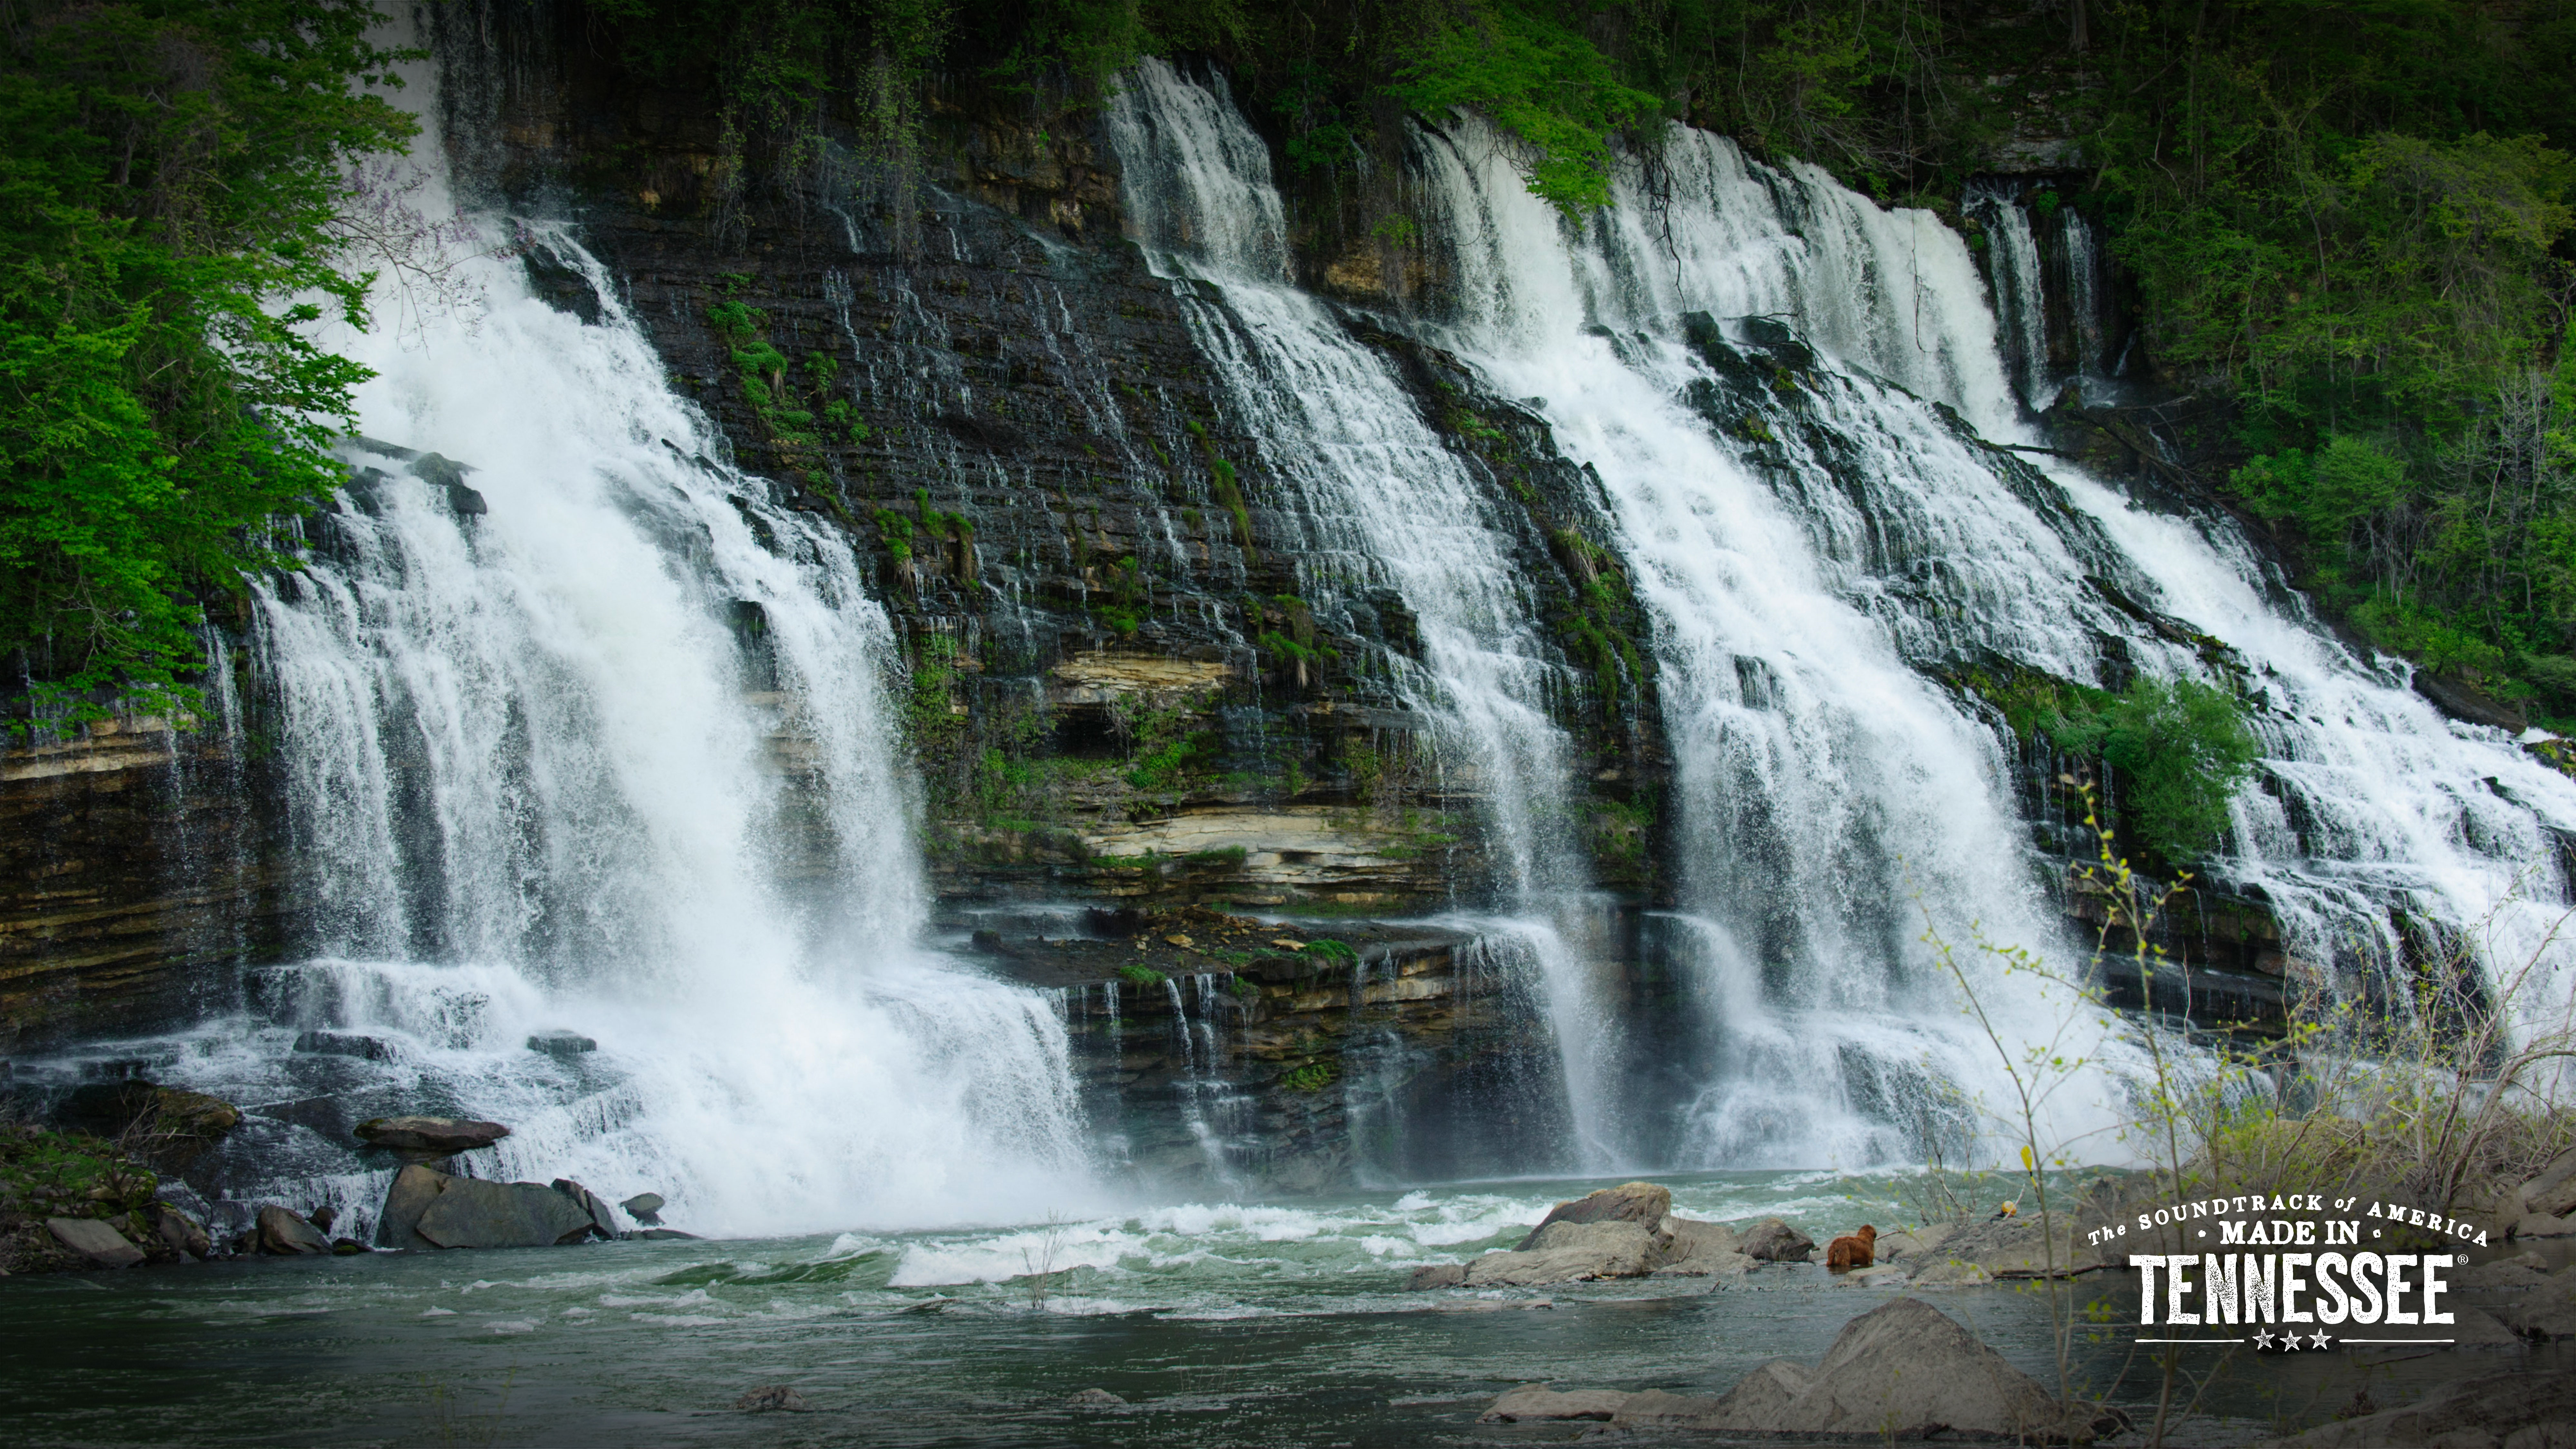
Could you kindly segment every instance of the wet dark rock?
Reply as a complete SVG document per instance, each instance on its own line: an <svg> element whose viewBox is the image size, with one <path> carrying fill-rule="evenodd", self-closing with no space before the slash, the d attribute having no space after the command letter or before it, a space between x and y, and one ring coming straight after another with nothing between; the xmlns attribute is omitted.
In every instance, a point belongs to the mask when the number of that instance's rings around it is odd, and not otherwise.
<svg viewBox="0 0 2576 1449"><path fill-rule="evenodd" d="M644 1229L627 1234L628 1238L635 1240L658 1241L666 1240L685 1241L699 1241L698 1235L674 1229L656 1227Z"/></svg>
<svg viewBox="0 0 2576 1449"><path fill-rule="evenodd" d="M565 1195L581 1208L589 1219L595 1234L602 1240L615 1241L622 1235L614 1213L605 1201L576 1181L568 1179L555 1179L552 1184L553 1189Z"/></svg>
<svg viewBox="0 0 2576 1449"><path fill-rule="evenodd" d="M331 1252L337 1256L349 1256L362 1254L367 1251L365 1245L354 1239L343 1237L331 1240Z"/></svg>
<svg viewBox="0 0 2576 1449"><path fill-rule="evenodd" d="M293 1044L293 1050L302 1053L334 1055L377 1061L390 1061L396 1056L392 1045L380 1038L362 1034L330 1030L316 1029L300 1033Z"/></svg>
<svg viewBox="0 0 2576 1449"><path fill-rule="evenodd" d="M459 1152L487 1147L510 1134L510 1129L500 1124L482 1121L418 1116L369 1119L358 1124L354 1134L373 1146L402 1149Z"/></svg>
<svg viewBox="0 0 2576 1449"><path fill-rule="evenodd" d="M647 1191L624 1200L620 1205L640 1225L647 1227L659 1226L660 1221L658 1215L667 1202L660 1194Z"/></svg>
<svg viewBox="0 0 2576 1449"><path fill-rule="evenodd" d="M307 1215L307 1220L318 1229L326 1233L332 1229L337 1218L336 1210L326 1204L316 1208Z"/></svg>
<svg viewBox="0 0 2576 1449"><path fill-rule="evenodd" d="M588 1212L569 1195L537 1183L494 1183L450 1176L439 1187L438 1193L421 1214L411 1231L431 1244L444 1249L490 1249L552 1246L577 1241L591 1234L594 1226Z"/></svg>
<svg viewBox="0 0 2576 1449"><path fill-rule="evenodd" d="M142 1263L147 1255L108 1223L93 1218L49 1218L45 1224L53 1237L94 1268L126 1268Z"/></svg>
<svg viewBox="0 0 2576 1449"><path fill-rule="evenodd" d="M733 1405L736 1409L748 1412L810 1412L810 1405L793 1387L781 1384L757 1387L740 1396Z"/></svg>
<svg viewBox="0 0 2576 1449"><path fill-rule="evenodd" d="M170 1251L202 1258L211 1255L213 1244L205 1227L187 1214L165 1204L156 1204L152 1216L153 1233Z"/></svg>
<svg viewBox="0 0 2576 1449"><path fill-rule="evenodd" d="M1531 1249L1550 1225L1561 1223L1583 1224L1610 1221L1632 1222L1651 1232L1657 1230L1671 1211L1671 1194L1668 1188L1641 1182L1634 1182L1594 1191L1582 1198L1556 1205L1519 1246L1523 1252Z"/></svg>
<svg viewBox="0 0 2576 1449"><path fill-rule="evenodd" d="M1761 1219L1742 1235L1740 1251L1752 1259L1779 1262L1809 1262L1815 1246L1812 1239L1776 1217Z"/></svg>
<svg viewBox="0 0 2576 1449"><path fill-rule="evenodd" d="M560 1059L566 1059L595 1051L598 1045L594 1039L569 1030L550 1030L531 1035L525 1042L528 1050Z"/></svg>
<svg viewBox="0 0 2576 1449"><path fill-rule="evenodd" d="M1069 1407L1107 1407L1122 1406L1129 1402L1122 1397L1099 1387L1091 1387L1078 1392L1065 1400Z"/></svg>
<svg viewBox="0 0 2576 1449"><path fill-rule="evenodd" d="M268 1255L295 1256L330 1253L331 1247L329 1239L301 1216L282 1206L268 1205L260 1208L256 1218L255 1238L257 1251Z"/></svg>
<svg viewBox="0 0 2576 1449"><path fill-rule="evenodd" d="M392 1182L378 1220L377 1245L392 1249L425 1250L439 1246L416 1235L417 1224L451 1178L426 1166L415 1164L402 1167Z"/></svg>

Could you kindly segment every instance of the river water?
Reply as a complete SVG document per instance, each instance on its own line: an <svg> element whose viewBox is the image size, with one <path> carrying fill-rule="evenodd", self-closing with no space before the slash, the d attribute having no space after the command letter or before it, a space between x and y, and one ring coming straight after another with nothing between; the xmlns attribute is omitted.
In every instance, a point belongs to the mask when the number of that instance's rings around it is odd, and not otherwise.
<svg viewBox="0 0 2576 1449"><path fill-rule="evenodd" d="M1712 1293L1709 1279L1661 1278L1514 1290L1404 1292L1411 1268L1511 1246L1553 1204L1597 1183L1516 1180L1257 1204L1192 1204L981 1229L595 1245L591 1248L269 1261L0 1282L0 1419L23 1446L580 1443L1372 1445L1565 1439L1588 1425L1476 1426L1493 1397L1520 1381L1719 1395L1762 1359L1820 1357L1845 1322L1893 1293L1833 1284L1817 1265L1771 1265ZM2512 1349L2367 1365L2343 1352L2188 1365L2218 1376L2181 1442L2235 1442L2343 1408L2363 1382L2383 1405L2462 1373L2557 1366L2555 1352ZM1776 1211L1818 1238L1861 1222L1912 1222L1907 1175L1764 1172L1665 1177L1684 1216L1729 1219ZM2135 1348L2135 1278L2122 1271L2074 1281L2068 1305L2107 1319L2080 1334L2073 1361L2078 1389L2151 1413L2157 1380ZM1924 1293L2034 1377L2052 1378L2045 1290L2021 1284ZM730 1407L747 1389L783 1382L812 1405L808 1414L745 1414ZM1128 1400L1126 1407L1072 1408L1067 1398L1095 1386Z"/></svg>

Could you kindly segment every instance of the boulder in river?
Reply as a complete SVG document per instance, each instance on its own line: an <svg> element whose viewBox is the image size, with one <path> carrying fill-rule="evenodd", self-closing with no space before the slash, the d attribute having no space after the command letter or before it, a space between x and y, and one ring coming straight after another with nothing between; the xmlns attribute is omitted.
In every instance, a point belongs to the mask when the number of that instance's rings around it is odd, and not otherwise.
<svg viewBox="0 0 2576 1449"><path fill-rule="evenodd" d="M203 1258L210 1255L213 1246L207 1230L189 1215L163 1203L154 1205L152 1223L155 1236L173 1252Z"/></svg>
<svg viewBox="0 0 2576 1449"><path fill-rule="evenodd" d="M619 1204L639 1225L649 1227L659 1225L658 1213L666 1205L666 1201L660 1194L648 1191L633 1196Z"/></svg>
<svg viewBox="0 0 2576 1449"><path fill-rule="evenodd" d="M377 1246L408 1250L434 1249L437 1245L417 1236L418 1221L451 1178L419 1163L403 1167L395 1176L378 1217Z"/></svg>
<svg viewBox="0 0 2576 1449"><path fill-rule="evenodd" d="M536 1033L526 1039L527 1050L561 1059L566 1059L593 1052L598 1048L594 1039L576 1032L558 1029Z"/></svg>
<svg viewBox="0 0 2576 1449"><path fill-rule="evenodd" d="M1633 1182L1614 1187L1597 1190L1582 1198L1556 1205L1519 1246L1519 1251L1532 1251L1541 1233L1557 1223L1586 1224L1609 1221L1631 1222L1650 1233L1657 1231L1671 1212L1671 1194L1668 1188L1641 1182Z"/></svg>
<svg viewBox="0 0 2576 1449"><path fill-rule="evenodd" d="M142 1263L147 1255L108 1223L96 1218L48 1218L46 1225L53 1237L93 1266L105 1268L126 1268Z"/></svg>
<svg viewBox="0 0 2576 1449"><path fill-rule="evenodd" d="M259 1208L256 1219L256 1244L258 1252L282 1256L328 1254L332 1248L329 1239L302 1216L283 1206L269 1205Z"/></svg>
<svg viewBox="0 0 2576 1449"><path fill-rule="evenodd" d="M533 1183L493 1183L449 1176L415 1223L412 1232L432 1245L446 1249L541 1247L578 1241L595 1231L591 1216L574 1198L549 1186Z"/></svg>
<svg viewBox="0 0 2576 1449"><path fill-rule="evenodd" d="M1813 1240L1778 1217L1769 1217L1761 1220L1743 1233L1739 1251L1756 1260L1780 1262L1809 1262L1815 1246Z"/></svg>
<svg viewBox="0 0 2576 1449"><path fill-rule="evenodd" d="M1467 1269L1464 1264L1432 1264L1415 1267L1407 1282L1407 1290L1416 1291L1462 1286L1466 1283Z"/></svg>
<svg viewBox="0 0 2576 1449"><path fill-rule="evenodd" d="M1625 1391L1607 1390L1556 1391L1543 1384L1525 1384L1506 1392L1478 1419L1478 1423L1508 1423L1542 1421L1611 1420L1631 1395Z"/></svg>
<svg viewBox="0 0 2576 1449"><path fill-rule="evenodd" d="M555 1179L552 1184L553 1189L572 1199L589 1217L595 1234L603 1240L615 1241L621 1236L621 1230L612 1211L605 1201L576 1181L569 1179Z"/></svg>
<svg viewBox="0 0 2576 1449"><path fill-rule="evenodd" d="M739 1397L733 1406L737 1409L748 1412L807 1412L811 1407L792 1386L780 1384L756 1387Z"/></svg>
<svg viewBox="0 0 2576 1449"><path fill-rule="evenodd" d="M2576 1337L2576 1266L2555 1273L2514 1301L2504 1303L2497 1309L2497 1316L2516 1332L2530 1338L2549 1340Z"/></svg>
<svg viewBox="0 0 2576 1449"><path fill-rule="evenodd" d="M1918 1298L1898 1298L1850 1321L1816 1368L1782 1358L1758 1366L1725 1396L1711 1401L1657 1392L1630 1399L1613 1421L1623 1427L1751 1435L1832 1435L1879 1440L1942 1436L2007 1438L2023 1443L2085 1442L2120 1427L2120 1416L2095 1403L2062 1403L1952 1319Z"/></svg>
<svg viewBox="0 0 2576 1449"><path fill-rule="evenodd" d="M1752 1266L1752 1260L1742 1252L1738 1235L1724 1224L1667 1216L1661 1223L1659 1252L1652 1271L1657 1275L1728 1276L1744 1272Z"/></svg>
<svg viewBox="0 0 2576 1449"><path fill-rule="evenodd" d="M1071 1395L1066 1402L1069 1407L1112 1407L1125 1405L1128 1401L1110 1391L1097 1387L1090 1387Z"/></svg>
<svg viewBox="0 0 2576 1449"><path fill-rule="evenodd" d="M369 1119L356 1125L355 1134L370 1145L388 1148L452 1153L485 1148L510 1134L510 1129L502 1124L474 1120L416 1116Z"/></svg>
<svg viewBox="0 0 2576 1449"><path fill-rule="evenodd" d="M1621 1219L1584 1222L1560 1221L1546 1223L1529 1237L1523 1250L1487 1253L1468 1265L1465 1284L1471 1287L1532 1285L1645 1275L1653 1268L1659 1244L1646 1227L1634 1221Z"/></svg>
<svg viewBox="0 0 2576 1449"><path fill-rule="evenodd" d="M2523 1186L2522 1200L2527 1213L2557 1218L2576 1216L2576 1148L2555 1158L2540 1175Z"/></svg>

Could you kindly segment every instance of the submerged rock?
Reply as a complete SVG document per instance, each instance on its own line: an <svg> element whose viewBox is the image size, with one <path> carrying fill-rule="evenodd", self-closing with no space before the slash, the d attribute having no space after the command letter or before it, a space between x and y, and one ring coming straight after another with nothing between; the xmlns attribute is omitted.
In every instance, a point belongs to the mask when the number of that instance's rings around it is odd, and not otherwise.
<svg viewBox="0 0 2576 1449"><path fill-rule="evenodd" d="M2061 1403L1962 1326L1920 1299L1898 1298L1850 1321L1816 1368L1782 1358L1760 1365L1724 1397L1709 1401L1659 1393L1636 1396L1613 1420L1624 1427L1767 1435L1835 1434L1876 1440L1925 1438L1937 1435L2010 1438L2020 1442L2083 1442L2119 1427L2120 1417L2096 1403Z"/></svg>
<svg viewBox="0 0 2576 1449"><path fill-rule="evenodd" d="M90 1265L103 1268L126 1268L142 1263L147 1255L108 1223L93 1218L49 1218L45 1224L53 1237L65 1247L80 1255Z"/></svg>
<svg viewBox="0 0 2576 1449"><path fill-rule="evenodd" d="M396 1054L391 1044L382 1038L351 1032L317 1029L303 1032L294 1041L292 1050L299 1053L343 1056L366 1060L392 1061Z"/></svg>
<svg viewBox="0 0 2576 1449"><path fill-rule="evenodd" d="M369 1119L358 1124L354 1134L372 1146L449 1153L480 1149L510 1135L510 1129L502 1124L474 1120L416 1116Z"/></svg>
<svg viewBox="0 0 2576 1449"><path fill-rule="evenodd" d="M302 1216L283 1206L266 1205L257 1212L255 1233L257 1250L262 1253L281 1256L328 1254L332 1248L329 1239Z"/></svg>
<svg viewBox="0 0 2576 1449"><path fill-rule="evenodd" d="M809 1412L811 1407L793 1387L781 1384L756 1387L739 1397L733 1406L737 1409L748 1412Z"/></svg>
<svg viewBox="0 0 2576 1449"><path fill-rule="evenodd" d="M1478 1419L1478 1423L1585 1420L1610 1421L1633 1395L1625 1391L1607 1390L1556 1391L1543 1384L1523 1385L1505 1393Z"/></svg>
<svg viewBox="0 0 2576 1449"><path fill-rule="evenodd" d="M666 1228L649 1228L630 1233L625 1236L633 1240L662 1241L699 1241L699 1236L683 1231Z"/></svg>
<svg viewBox="0 0 2576 1449"><path fill-rule="evenodd" d="M1409 1291L1421 1291L1462 1285L1466 1282L1467 1266L1462 1264L1433 1264L1416 1267L1412 1272L1406 1286Z"/></svg>
<svg viewBox="0 0 2576 1449"><path fill-rule="evenodd" d="M1815 1246L1812 1239L1777 1217L1768 1217L1757 1222L1743 1234L1740 1251L1752 1259L1779 1262L1809 1262Z"/></svg>
<svg viewBox="0 0 2576 1449"><path fill-rule="evenodd" d="M1069 1407L1105 1407L1125 1405L1128 1401L1114 1393L1098 1387L1091 1387L1078 1392L1065 1400Z"/></svg>
<svg viewBox="0 0 2576 1449"><path fill-rule="evenodd" d="M526 1038L526 1048L531 1051L561 1059L566 1059L595 1051L598 1047L595 1040L580 1033L559 1029L536 1033Z"/></svg>

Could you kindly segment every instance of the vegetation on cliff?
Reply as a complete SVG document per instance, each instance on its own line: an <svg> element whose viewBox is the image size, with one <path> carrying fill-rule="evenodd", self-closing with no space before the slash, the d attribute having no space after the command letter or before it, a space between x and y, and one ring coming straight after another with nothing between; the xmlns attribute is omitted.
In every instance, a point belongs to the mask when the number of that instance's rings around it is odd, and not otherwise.
<svg viewBox="0 0 2576 1449"><path fill-rule="evenodd" d="M123 5L17 0L0 15L0 489L0 651L34 690L13 717L94 718L115 692L147 710L185 704L175 676L196 661L203 600L239 590L246 573L287 564L264 529L338 481L325 445L345 420L361 368L315 344L308 325L330 314L362 326L366 278L345 267L350 215L367 205L350 181L360 157L400 145L412 122L355 83L385 75L396 57L367 39L375 15L360 0L161 0Z"/></svg>

